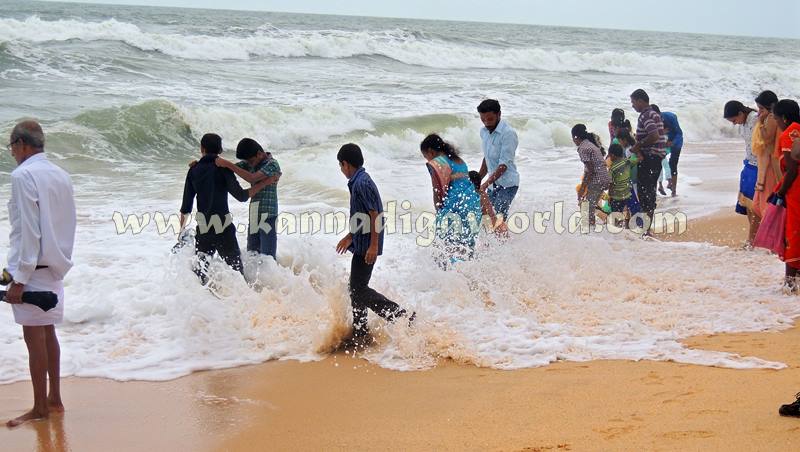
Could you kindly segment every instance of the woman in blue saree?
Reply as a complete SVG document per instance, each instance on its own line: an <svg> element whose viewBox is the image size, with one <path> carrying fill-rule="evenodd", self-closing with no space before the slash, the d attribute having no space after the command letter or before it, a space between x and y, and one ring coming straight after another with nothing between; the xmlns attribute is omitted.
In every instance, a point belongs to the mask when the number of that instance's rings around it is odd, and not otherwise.
<svg viewBox="0 0 800 452"><path fill-rule="evenodd" d="M459 260L470 259L473 255L475 240L480 228L482 211L479 196L468 176L468 166L460 157L456 149L436 134L432 134L425 138L420 145L421 153L427 161L427 166L432 180L434 203L437 212L436 217L437 236L443 243L445 252L448 256L451 263Z"/></svg>

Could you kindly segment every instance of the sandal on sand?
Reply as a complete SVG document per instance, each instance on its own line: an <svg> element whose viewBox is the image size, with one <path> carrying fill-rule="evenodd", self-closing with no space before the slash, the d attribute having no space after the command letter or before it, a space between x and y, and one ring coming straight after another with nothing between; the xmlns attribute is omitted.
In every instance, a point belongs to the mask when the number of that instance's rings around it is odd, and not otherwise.
<svg viewBox="0 0 800 452"><path fill-rule="evenodd" d="M779 409L779 413L781 416L800 417L800 392L796 396L796 400L792 403L782 405Z"/></svg>

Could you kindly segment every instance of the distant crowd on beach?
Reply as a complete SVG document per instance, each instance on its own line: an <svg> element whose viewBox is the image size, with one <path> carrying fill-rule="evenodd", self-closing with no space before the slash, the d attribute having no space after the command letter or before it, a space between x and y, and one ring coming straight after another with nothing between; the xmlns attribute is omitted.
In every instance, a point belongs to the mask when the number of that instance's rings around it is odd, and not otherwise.
<svg viewBox="0 0 800 452"><path fill-rule="evenodd" d="M641 232L645 238L650 237L659 194L677 196L679 162L685 139L677 114L651 103L648 93L639 88L629 95L632 108L639 114L635 127L620 108L612 110L608 127L609 144L607 150L599 136L580 123L571 128L571 135L584 169L576 197L591 232L600 217L608 224ZM504 239L509 233L505 223L521 183L515 160L519 143L517 132L503 116L499 100L485 99L476 108L484 127L479 130L483 156L479 170L472 172L456 148L436 133L425 137L419 147L430 176L433 204L436 211L436 263L445 270L473 258L478 234L484 228ZM228 193L240 201L251 200L247 250L275 259L277 247L278 183L283 172L272 154L251 138L242 139L236 147L237 164L222 158L222 138L211 132L201 137L201 159L192 163L186 177L180 222L183 231L197 198L197 228L194 238L198 262L195 270L203 284L207 284L208 258L215 253L238 272L243 272L240 250L227 202ZM793 199L800 189L792 190L796 174L795 159L789 158L797 130L796 101L779 99L767 90L756 98L757 111L734 101L725 104L724 117L735 124L741 125L746 145L737 212L747 215L752 227L745 247L752 248L760 222L770 204L786 206L784 233L785 251L778 254L786 263L785 290L798 292L797 271L800 266L796 204ZM383 252L384 232L380 226L383 207L378 187L364 167L364 154L359 146L348 142L336 153L340 170L346 178L350 196L350 230L335 247L338 253L352 252L350 292L354 315L354 337L367 336L366 309L370 309L389 320L408 315L403 309L369 287L375 262ZM208 227L212 218L225 218L225 228ZM252 184L248 191L240 187L235 175Z"/></svg>
<svg viewBox="0 0 800 452"><path fill-rule="evenodd" d="M8 422L9 428L65 410L60 398L60 347L53 327L63 319L63 278L71 267L76 221L73 191L69 175L44 157L44 132L36 121L22 121L13 128L7 148L19 166L11 174L12 187L8 218L11 224L9 264L0 281L10 287L0 297L13 305L15 321L23 326L34 393L34 409ZM572 127L571 135L584 169L577 191L577 200L587 214L582 220L593 226L600 211L608 224L642 231L643 237L649 237L659 193L677 195L678 167L684 139L677 115L652 104L648 94L639 88L630 95L631 106L639 114L635 129L621 108L612 111L608 129L610 142L607 152L601 138L579 123ZM240 249L228 204L229 193L240 202L251 201L246 250L275 260L277 249L278 185L283 171L274 156L253 139L243 138L236 146L236 163L222 158L222 137L208 132L200 141L201 159L191 162L184 184L178 247L193 240L197 257L194 269L203 284L211 289L208 260L215 254L240 273L244 273ZM509 234L505 221L521 186L515 158L519 143L516 131L503 116L499 101L487 98L476 107L481 121L482 162L478 171L471 171L455 147L436 134L429 135L418 145L430 177L438 244L436 262L445 271L473 258L480 225L504 239ZM785 262L785 290L797 294L800 263L800 184L796 182L800 148L800 108L795 100L781 100L771 91L763 91L755 100L757 110L735 100L725 104L723 118L742 127L746 147L736 211L748 217L750 230L746 247L767 247ZM346 346L363 347L371 341L366 321L369 309L391 323L403 319L412 327L417 316L368 286L378 258L383 254L384 232L380 226L384 206L376 183L364 168L365 156L359 146L350 142L340 148L335 156L350 193L350 229L334 248L339 254L352 253L349 282L354 331ZM780 407L780 414L800 417L800 394L797 401ZM194 232L187 228L195 202L197 227ZM237 176L251 184L247 190L240 185Z"/></svg>

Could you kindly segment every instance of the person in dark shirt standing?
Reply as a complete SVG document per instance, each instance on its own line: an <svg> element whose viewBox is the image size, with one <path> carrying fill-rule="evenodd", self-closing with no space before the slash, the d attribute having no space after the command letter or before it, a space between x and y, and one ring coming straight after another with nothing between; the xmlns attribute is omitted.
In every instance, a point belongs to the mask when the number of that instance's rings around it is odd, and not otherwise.
<svg viewBox="0 0 800 452"><path fill-rule="evenodd" d="M407 314L403 308L368 286L378 256L382 254L384 233L377 220L383 213L382 201L376 185L363 167L364 160L361 150L357 145L351 143L342 146L337 155L340 169L347 179L350 196L350 231L338 244L336 250L341 255L348 251L353 252L349 288L353 313L353 339L363 342L367 337L367 308L389 321ZM413 320L414 313L409 320Z"/></svg>
<svg viewBox="0 0 800 452"><path fill-rule="evenodd" d="M215 164L215 160L222 151L221 136L214 134L205 134L201 140L201 159L189 169L186 178L181 209L181 230L186 225L196 196L197 200L197 216L196 252L200 257L200 265L195 270L205 286L207 279L208 257L216 252L229 266L243 274L241 254L236 236L236 228L229 210L227 197L229 193L240 202L244 202L266 186L268 181L263 181L246 191L241 187L232 171L226 168L218 168Z"/></svg>

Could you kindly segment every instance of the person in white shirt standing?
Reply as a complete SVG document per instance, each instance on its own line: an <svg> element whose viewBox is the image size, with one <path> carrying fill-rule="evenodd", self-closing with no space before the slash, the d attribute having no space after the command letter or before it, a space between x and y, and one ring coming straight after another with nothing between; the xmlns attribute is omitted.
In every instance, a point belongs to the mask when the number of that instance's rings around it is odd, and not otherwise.
<svg viewBox="0 0 800 452"><path fill-rule="evenodd" d="M495 211L504 219L508 219L510 206L518 191L520 178L515 162L516 153L519 143L517 133L506 120L501 119L501 110L500 103L494 99L486 99L479 104L477 108L482 122L484 126L480 131L482 143L483 159L479 173L481 179L488 176L478 189L484 192L491 187L488 194Z"/></svg>
<svg viewBox="0 0 800 452"><path fill-rule="evenodd" d="M62 321L64 308L63 278L72 266L72 255L76 225L75 205L70 175L48 160L44 153L44 134L40 125L34 121L22 121L13 128L7 147L19 166L11 173L11 199L8 204L11 227L8 269L14 280L9 287L5 300L12 304L15 321L22 326L24 338L29 354L30 373L34 391L34 406L32 410L8 422L7 427L14 427L29 421L48 417L50 412L62 412L64 408L60 394L60 348L54 325ZM22 303L22 294L29 291L49 291L57 294L58 302L55 308L46 312L35 306Z"/></svg>

